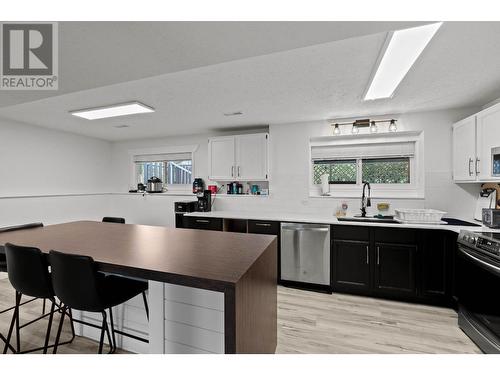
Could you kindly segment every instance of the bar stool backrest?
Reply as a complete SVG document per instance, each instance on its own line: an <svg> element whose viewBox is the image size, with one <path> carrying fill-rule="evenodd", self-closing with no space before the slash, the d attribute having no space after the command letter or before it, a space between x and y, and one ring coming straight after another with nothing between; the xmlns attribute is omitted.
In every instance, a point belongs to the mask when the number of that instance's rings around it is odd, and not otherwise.
<svg viewBox="0 0 500 375"><path fill-rule="evenodd" d="M52 282L56 296L67 306L78 310L91 311L101 311L105 309L98 292L99 278L104 276L98 272L94 261L91 257L64 253L52 250L49 255L52 274Z"/></svg>
<svg viewBox="0 0 500 375"><path fill-rule="evenodd" d="M9 280L13 287L20 293L32 297L52 299L54 295L47 260L43 253L37 248L31 247L19 246L9 243L5 245L8 275Z"/></svg>

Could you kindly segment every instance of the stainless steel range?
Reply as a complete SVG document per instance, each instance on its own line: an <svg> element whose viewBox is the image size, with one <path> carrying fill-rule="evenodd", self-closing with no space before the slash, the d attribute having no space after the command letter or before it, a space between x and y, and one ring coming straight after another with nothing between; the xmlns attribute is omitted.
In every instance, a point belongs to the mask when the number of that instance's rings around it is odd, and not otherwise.
<svg viewBox="0 0 500 375"><path fill-rule="evenodd" d="M484 353L500 353L500 233L494 233L461 231L458 237L459 256L456 263L456 294L459 305L459 313L458 322L459 326L479 347Z"/></svg>

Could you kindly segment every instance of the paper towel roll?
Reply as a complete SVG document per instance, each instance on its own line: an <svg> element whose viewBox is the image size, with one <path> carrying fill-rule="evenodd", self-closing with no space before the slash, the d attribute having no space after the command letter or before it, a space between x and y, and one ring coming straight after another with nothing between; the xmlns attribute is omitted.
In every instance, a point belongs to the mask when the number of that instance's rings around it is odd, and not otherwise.
<svg viewBox="0 0 500 375"><path fill-rule="evenodd" d="M329 195L329 174L325 174L321 175L321 183L322 195Z"/></svg>

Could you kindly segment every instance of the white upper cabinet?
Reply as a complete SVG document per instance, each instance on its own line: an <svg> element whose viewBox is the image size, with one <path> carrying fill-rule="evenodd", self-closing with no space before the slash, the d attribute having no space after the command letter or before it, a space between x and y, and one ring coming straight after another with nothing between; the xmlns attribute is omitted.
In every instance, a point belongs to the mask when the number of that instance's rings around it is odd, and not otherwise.
<svg viewBox="0 0 500 375"><path fill-rule="evenodd" d="M500 105L496 105L485 110L477 114L477 137L476 141L477 147L477 162L478 176L480 180L489 180L491 181L500 180L500 176L496 173L493 172L493 158L494 154L500 154L499 150L494 150L500 148Z"/></svg>
<svg viewBox="0 0 500 375"><path fill-rule="evenodd" d="M475 142L476 126L476 119L474 115L453 125L453 177L455 181L472 181L476 180L475 164L476 158L476 146Z"/></svg>
<svg viewBox="0 0 500 375"><path fill-rule="evenodd" d="M209 179L216 181L267 181L268 177L268 134L263 133L222 137L209 138Z"/></svg>
<svg viewBox="0 0 500 375"><path fill-rule="evenodd" d="M237 136L235 141L236 146L235 150L236 154L236 171L237 179L248 181L263 181L267 180L268 168L267 166L268 162L267 151L268 153L267 141L268 135L263 133L259 134L253 134Z"/></svg>
<svg viewBox="0 0 500 375"><path fill-rule="evenodd" d="M455 182L493 182L500 181L500 104L497 104L457 123L453 125L453 177ZM496 169L493 162L495 155L497 160Z"/></svg>
<svg viewBox="0 0 500 375"><path fill-rule="evenodd" d="M214 180L230 180L234 178L235 174L235 139L232 135L228 137L218 137L209 139L209 179Z"/></svg>

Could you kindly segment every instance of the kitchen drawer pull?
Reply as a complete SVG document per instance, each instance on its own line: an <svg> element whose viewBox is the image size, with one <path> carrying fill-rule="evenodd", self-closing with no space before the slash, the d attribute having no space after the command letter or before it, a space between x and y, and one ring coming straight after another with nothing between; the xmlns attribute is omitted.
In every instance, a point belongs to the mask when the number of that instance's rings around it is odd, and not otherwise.
<svg viewBox="0 0 500 375"><path fill-rule="evenodd" d="M480 159L476 157L475 170L476 168L476 175L479 175L480 173L480 167L479 169L480 163Z"/></svg>
<svg viewBox="0 0 500 375"><path fill-rule="evenodd" d="M255 223L256 226L265 227L271 227L271 224L269 223Z"/></svg>
<svg viewBox="0 0 500 375"><path fill-rule="evenodd" d="M380 249L378 245L377 248L377 265L380 265Z"/></svg>
<svg viewBox="0 0 500 375"><path fill-rule="evenodd" d="M469 158L469 176L472 176L473 174L472 166L473 162L474 162L472 158Z"/></svg>
<svg viewBox="0 0 500 375"><path fill-rule="evenodd" d="M234 177L234 166L231 166L231 176Z"/></svg>
<svg viewBox="0 0 500 375"><path fill-rule="evenodd" d="M366 248L366 263L368 266L369 262L369 245L367 245Z"/></svg>
<svg viewBox="0 0 500 375"><path fill-rule="evenodd" d="M202 223L206 224L211 222L209 220L197 219L196 218L196 222L198 223Z"/></svg>
<svg viewBox="0 0 500 375"><path fill-rule="evenodd" d="M240 177L240 166L238 166L238 177Z"/></svg>

